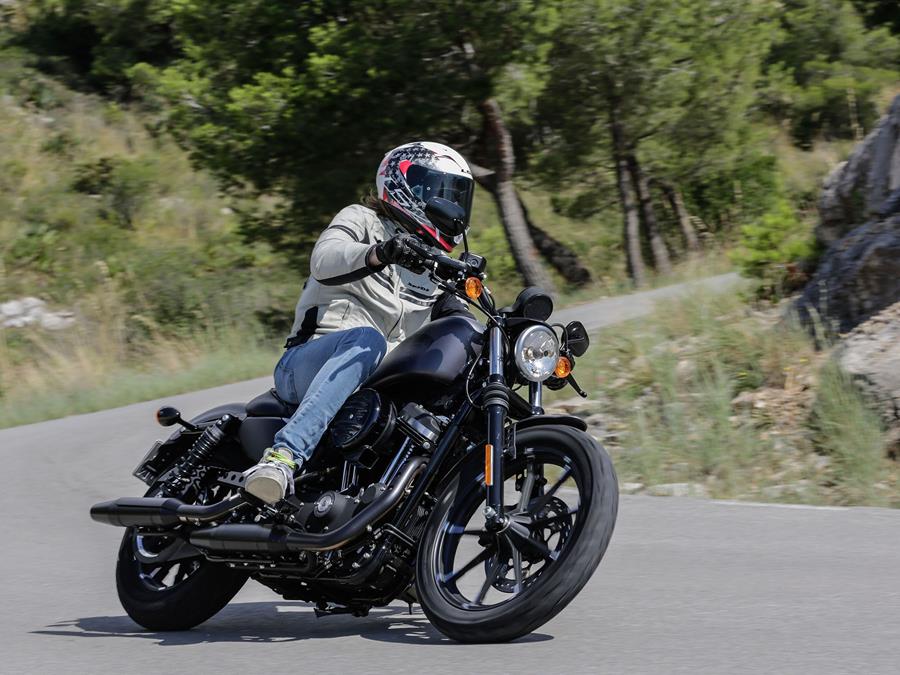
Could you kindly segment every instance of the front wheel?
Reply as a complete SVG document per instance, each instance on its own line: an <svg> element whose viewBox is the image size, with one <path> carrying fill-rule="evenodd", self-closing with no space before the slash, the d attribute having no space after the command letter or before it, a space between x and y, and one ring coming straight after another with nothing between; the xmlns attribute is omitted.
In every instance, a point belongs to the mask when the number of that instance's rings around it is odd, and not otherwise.
<svg viewBox="0 0 900 675"><path fill-rule="evenodd" d="M433 625L450 638L462 642L504 642L526 635L551 619L569 603L587 583L607 549L615 524L618 502L618 482L609 456L594 439L575 429L559 426L529 428L518 433L516 459L504 461L506 527L496 534L486 531L484 524L485 489L482 457L473 457L460 466L441 493L421 541L417 564L417 581L420 603Z"/></svg>

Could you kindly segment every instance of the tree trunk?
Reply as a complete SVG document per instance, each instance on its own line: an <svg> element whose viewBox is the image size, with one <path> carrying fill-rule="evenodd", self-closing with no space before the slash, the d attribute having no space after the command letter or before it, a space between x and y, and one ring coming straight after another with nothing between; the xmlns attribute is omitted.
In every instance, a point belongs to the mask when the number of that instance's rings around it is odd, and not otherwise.
<svg viewBox="0 0 900 675"><path fill-rule="evenodd" d="M640 222L637 208L629 181L629 176L623 132L617 117L614 105L610 112L610 128L619 195L623 213L623 241L628 272L635 286L640 287L646 284L646 270L641 249L640 236Z"/></svg>
<svg viewBox="0 0 900 675"><path fill-rule="evenodd" d="M690 255L696 255L701 249L700 241L695 228L685 207L680 191L671 184L663 181L658 181L657 183L669 204L679 224L682 234L684 238L686 247Z"/></svg>
<svg viewBox="0 0 900 675"><path fill-rule="evenodd" d="M642 221L649 240L654 262L654 266L659 273L666 274L671 272L671 261L666 244L662 236L656 216L649 187L648 180L634 154L630 154L627 159L628 168L637 197Z"/></svg>
<svg viewBox="0 0 900 675"><path fill-rule="evenodd" d="M526 285L539 287L551 295L556 293L555 286L541 262L534 242L531 237L518 195L512 180L515 166L515 158L511 136L503 121L499 105L494 98L485 100L479 107L484 121L484 140L487 146L487 156L491 157L495 176L495 188L492 194L496 202L513 257Z"/></svg>
<svg viewBox="0 0 900 675"><path fill-rule="evenodd" d="M575 252L565 244L557 240L535 224L531 219L528 211L521 197L517 195L531 238L543 258L569 283L579 287L591 282L591 273L581 262ZM496 185L496 173L469 160L469 165L476 181L488 192L495 197Z"/></svg>
<svg viewBox="0 0 900 675"><path fill-rule="evenodd" d="M579 287L584 286L591 282L591 273L581 262L575 252L570 248L533 223L524 203L519 196L520 203L531 237L541 254L561 275L567 282Z"/></svg>

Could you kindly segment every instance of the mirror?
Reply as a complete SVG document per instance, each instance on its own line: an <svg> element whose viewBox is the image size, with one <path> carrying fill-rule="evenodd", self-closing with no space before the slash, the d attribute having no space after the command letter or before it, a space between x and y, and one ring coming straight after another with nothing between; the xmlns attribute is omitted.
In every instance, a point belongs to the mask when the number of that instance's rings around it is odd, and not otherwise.
<svg viewBox="0 0 900 675"><path fill-rule="evenodd" d="M453 237L463 234L465 230L465 221L466 213L464 208L454 202L438 197L433 197L426 202L425 213L429 220L439 228L443 234Z"/></svg>
<svg viewBox="0 0 900 675"><path fill-rule="evenodd" d="M157 421L161 426L168 427L180 422L181 418L180 412L176 409L174 407L164 406L157 411L156 416Z"/></svg>
<svg viewBox="0 0 900 675"><path fill-rule="evenodd" d="M575 357L581 357L587 350L590 343L589 337L583 324L578 321L573 321L567 325L565 329L566 335L566 346Z"/></svg>

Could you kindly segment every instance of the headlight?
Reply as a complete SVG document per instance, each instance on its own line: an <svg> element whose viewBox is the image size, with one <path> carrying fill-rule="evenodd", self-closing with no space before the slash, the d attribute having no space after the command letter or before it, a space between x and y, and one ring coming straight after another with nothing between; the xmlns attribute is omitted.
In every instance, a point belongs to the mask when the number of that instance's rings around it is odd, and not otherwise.
<svg viewBox="0 0 900 675"><path fill-rule="evenodd" d="M559 355L559 344L558 339L554 331L545 325L534 325L524 330L517 339L514 348L514 355L515 361L523 377L529 381L540 382L546 379L552 375L556 367Z"/></svg>

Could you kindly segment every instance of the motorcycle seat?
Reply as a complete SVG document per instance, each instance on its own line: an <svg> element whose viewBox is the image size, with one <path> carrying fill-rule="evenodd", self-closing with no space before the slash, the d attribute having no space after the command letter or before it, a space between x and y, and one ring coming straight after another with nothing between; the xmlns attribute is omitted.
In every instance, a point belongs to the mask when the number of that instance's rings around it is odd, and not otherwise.
<svg viewBox="0 0 900 675"><path fill-rule="evenodd" d="M276 417L287 418L292 416L298 405L286 402L277 395L273 388L249 401L246 406L246 412L249 417Z"/></svg>

